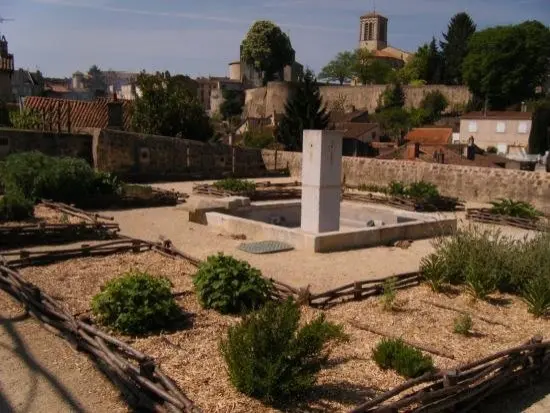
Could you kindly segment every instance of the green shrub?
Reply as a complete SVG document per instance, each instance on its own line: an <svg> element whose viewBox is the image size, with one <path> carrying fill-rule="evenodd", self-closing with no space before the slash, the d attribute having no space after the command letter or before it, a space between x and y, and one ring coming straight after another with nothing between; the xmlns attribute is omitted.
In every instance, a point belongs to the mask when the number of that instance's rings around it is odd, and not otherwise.
<svg viewBox="0 0 550 413"><path fill-rule="evenodd" d="M227 338L221 341L221 352L226 362L231 382L241 392L269 403L281 402L310 388L316 381L316 376L327 361L325 346L329 341L338 341L346 339L341 326L325 321L323 314L302 327L299 327L300 313L299 307L291 299L281 304L270 302L259 311L249 316L228 331Z"/></svg>
<svg viewBox="0 0 550 413"><path fill-rule="evenodd" d="M389 184L388 189L388 194L394 196L405 196L406 194L406 185L401 182L393 181Z"/></svg>
<svg viewBox="0 0 550 413"><path fill-rule="evenodd" d="M532 205L526 202L520 201L515 201L511 199L500 199L491 202L492 206L491 213L496 214L522 218L529 219L537 219L544 214L539 211Z"/></svg>
<svg viewBox="0 0 550 413"><path fill-rule="evenodd" d="M22 195L17 193L8 193L0 199L0 221L19 221L31 218L34 214L34 204Z"/></svg>
<svg viewBox="0 0 550 413"><path fill-rule="evenodd" d="M378 343L373 352L373 359L380 368L385 369L393 369L399 374L407 378L414 378L419 376L434 369L432 357L423 355L421 351L408 345L399 339L384 339Z"/></svg>
<svg viewBox="0 0 550 413"><path fill-rule="evenodd" d="M255 183L251 181L233 178L228 178L221 180L214 183L214 187L220 190L224 190L232 192L238 192L249 193L254 192L256 187Z"/></svg>
<svg viewBox="0 0 550 413"><path fill-rule="evenodd" d="M130 334L141 334L167 327L182 314L171 293L171 286L169 280L152 276L145 272L130 271L115 279L108 282L92 300L92 310L98 321L120 332Z"/></svg>
<svg viewBox="0 0 550 413"><path fill-rule="evenodd" d="M530 312L536 317L540 317L550 315L550 277L542 275L539 275L528 280L523 287L521 292L523 300L525 301L528 306Z"/></svg>
<svg viewBox="0 0 550 413"><path fill-rule="evenodd" d="M384 311L390 311L394 310L395 306L396 294L396 278L391 278L384 281L383 288L383 293L381 297L381 301Z"/></svg>
<svg viewBox="0 0 550 413"><path fill-rule="evenodd" d="M454 321L454 330L453 328L454 333L467 336L468 335L469 335L471 330L473 326L473 322L471 316L467 314L462 314L455 318Z"/></svg>
<svg viewBox="0 0 550 413"><path fill-rule="evenodd" d="M39 152L25 152L23 153L17 153L9 155L0 167L0 178L6 194L13 192L19 193L27 199L33 199L35 188L35 182L39 174L50 167L54 158L49 157Z"/></svg>
<svg viewBox="0 0 550 413"><path fill-rule="evenodd" d="M420 182L415 182L409 185L406 189L406 195L412 198L419 199L431 199L440 197L439 191L438 191L437 187L433 184L422 181L418 181Z"/></svg>
<svg viewBox="0 0 550 413"><path fill-rule="evenodd" d="M423 277L434 292L440 292L447 279L446 280L447 271L445 267L445 262L443 257L439 255L435 254L430 254L430 255L421 259L420 266L420 271Z"/></svg>
<svg viewBox="0 0 550 413"><path fill-rule="evenodd" d="M221 253L215 256L209 256L206 261L201 264L194 278L194 284L198 298L203 307L213 309L223 314L231 313L236 314L256 309L260 307L268 301L270 293L271 285L269 281L263 278L260 271L252 267L245 261L238 260L230 256L226 256Z"/></svg>
<svg viewBox="0 0 550 413"><path fill-rule="evenodd" d="M91 187L91 192L98 195L121 195L124 187L123 183L119 180L117 176L113 174L104 172L95 172L95 175L92 181Z"/></svg>
<svg viewBox="0 0 550 413"><path fill-rule="evenodd" d="M40 172L36 179L33 194L33 199L49 199L61 202L70 203L74 203L80 206L86 203L86 199L91 197L93 193L93 185L96 178L95 172L91 166L82 159L72 158L57 158L51 165Z"/></svg>
<svg viewBox="0 0 550 413"><path fill-rule="evenodd" d="M496 147L492 146L491 146L487 147L487 148L486 152L492 154L497 154L498 151Z"/></svg>

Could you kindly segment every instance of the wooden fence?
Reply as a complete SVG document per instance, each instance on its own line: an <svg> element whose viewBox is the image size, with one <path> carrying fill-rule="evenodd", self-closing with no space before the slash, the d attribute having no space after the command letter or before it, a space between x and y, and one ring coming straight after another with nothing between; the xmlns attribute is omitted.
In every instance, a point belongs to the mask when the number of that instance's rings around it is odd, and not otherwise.
<svg viewBox="0 0 550 413"><path fill-rule="evenodd" d="M120 389L131 406L137 410L144 411L201 412L194 404L160 368L152 358L140 352L123 342L97 329L87 322L76 318L60 303L31 283L25 281L17 269L25 266L72 258L76 250L43 253L19 253L19 258L9 263L0 263L0 287L24 305L28 313L51 328L57 334L66 339L77 349L88 353L105 373ZM178 252L171 250L168 245L148 243L133 239L122 239L101 245L79 249L79 254L101 255L124 251L140 252L143 248L150 249L155 248L160 252L172 256L178 256Z"/></svg>
<svg viewBox="0 0 550 413"><path fill-rule="evenodd" d="M301 198L301 183L296 181L297 182L285 183L260 182L255 184L255 189L251 191L231 191L217 188L213 185L205 184L197 184L193 186L193 193L199 195L203 195L215 197L244 196L249 197L252 201L269 200L296 199Z"/></svg>
<svg viewBox="0 0 550 413"><path fill-rule="evenodd" d="M48 224L43 222L17 225L4 225L0 226L0 248L10 248L47 243L59 243L76 241L81 240L98 240L114 238L120 230L118 224L113 222L113 218L81 210L66 204L43 200L41 204L51 209L67 215L81 219L84 222L73 224Z"/></svg>
<svg viewBox="0 0 550 413"><path fill-rule="evenodd" d="M470 208L466 210L466 218L473 221L490 224L510 226L528 230L542 231L546 231L550 230L550 226L548 222L548 218L532 219L515 217L497 214L492 213L490 208Z"/></svg>
<svg viewBox="0 0 550 413"><path fill-rule="evenodd" d="M418 378L412 379L362 404L351 411L351 413L396 413L400 412L415 413L432 413L452 411L468 411L483 401L487 397L497 393L513 389L513 387L524 384L535 377L544 375L550 368L550 341L543 341L542 336L536 336L524 345L500 352L449 371L443 371L426 374Z"/></svg>

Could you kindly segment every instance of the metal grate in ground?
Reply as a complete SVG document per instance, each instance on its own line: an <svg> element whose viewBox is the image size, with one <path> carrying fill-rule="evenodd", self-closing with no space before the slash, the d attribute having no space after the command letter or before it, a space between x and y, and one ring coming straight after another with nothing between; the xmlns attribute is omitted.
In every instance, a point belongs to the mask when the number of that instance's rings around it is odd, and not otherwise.
<svg viewBox="0 0 550 413"><path fill-rule="evenodd" d="M293 250L294 248L292 245L285 243L277 241L259 241L261 242L244 243L239 246L238 249L253 254L265 254L283 252Z"/></svg>

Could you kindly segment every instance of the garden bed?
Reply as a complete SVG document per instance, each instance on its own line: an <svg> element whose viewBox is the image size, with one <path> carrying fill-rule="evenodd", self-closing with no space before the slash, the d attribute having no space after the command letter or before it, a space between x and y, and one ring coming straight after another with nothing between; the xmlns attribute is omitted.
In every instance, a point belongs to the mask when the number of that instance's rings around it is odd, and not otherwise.
<svg viewBox="0 0 550 413"><path fill-rule="evenodd" d="M81 240L96 240L107 239L115 237L119 230L119 226L110 219L106 219L97 215L87 213L64 204L58 204L45 201L34 207L34 217L21 221L9 221L0 223L0 248L17 248L23 246L69 242Z"/></svg>
<svg viewBox="0 0 550 413"><path fill-rule="evenodd" d="M86 202L86 209L123 209L142 208L168 206L174 206L185 202L189 195L184 193L156 188L144 185L124 184L120 195L116 194L96 196Z"/></svg>
<svg viewBox="0 0 550 413"><path fill-rule="evenodd" d="M449 369L495 352L519 345L538 333L550 338L550 321L546 319L534 319L527 311L526 305L516 296L496 294L491 297L493 305L483 301L472 302L470 296L455 291L449 295L435 294L424 285L397 292L397 310L384 312L379 298L375 297L363 301L343 304L324 312L329 320L342 324L351 341L334 347L330 356L330 368L322 371L317 385L309 397L299 407L305 410L346 411L382 392L402 383L406 380L391 371L381 370L372 359L372 350L382 337L362 328L374 327L389 335L401 337L421 346L436 349L449 357L433 356L436 368ZM187 328L142 338L119 337L138 350L152 356L198 406L206 412L220 412L277 411L238 393L229 382L223 361L218 350L219 341L228 327L238 322L239 317L223 316L213 311L201 308L194 294L191 276L196 268L185 260L175 260L151 251L138 254L125 253L106 257L80 258L45 266L24 268L19 271L24 277L66 305L70 311L85 317L92 297L105 282L131 269L136 269L167 277L173 284L173 291L180 306L190 314L191 323ZM472 313L474 324L471 335L467 337L452 333L457 312L435 306L433 302ZM322 311L303 306L303 321L309 320Z"/></svg>
<svg viewBox="0 0 550 413"><path fill-rule="evenodd" d="M545 217L541 218L523 218L504 215L494 213L490 208L468 208L466 211L466 218L473 221L489 224L509 226L515 227L528 230L542 231L546 231L550 229L548 218Z"/></svg>

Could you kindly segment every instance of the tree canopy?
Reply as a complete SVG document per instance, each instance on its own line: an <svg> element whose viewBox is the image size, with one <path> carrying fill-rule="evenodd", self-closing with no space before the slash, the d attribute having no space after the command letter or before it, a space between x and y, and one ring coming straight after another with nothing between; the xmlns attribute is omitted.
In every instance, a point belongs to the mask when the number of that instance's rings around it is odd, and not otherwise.
<svg viewBox="0 0 550 413"><path fill-rule="evenodd" d="M192 82L188 77L180 75L172 77L168 72L163 73L149 74L142 72L138 77L136 83L137 87L141 92L134 102L132 117L133 128L137 131L143 133L185 138L193 140L205 141L211 138L213 132L209 119L201 105L197 100L196 93L188 86Z"/></svg>
<svg viewBox="0 0 550 413"><path fill-rule="evenodd" d="M331 81L338 81L342 85L346 81L351 80L353 72L353 67L355 60L354 52L345 51L337 54L338 55L324 67L318 75L319 79L325 79Z"/></svg>
<svg viewBox="0 0 550 413"><path fill-rule="evenodd" d="M241 44L241 60L253 65L255 69L262 73L264 83L275 78L277 74L281 72L285 66L292 64L295 58L295 52L292 47L290 39L278 26L271 22L263 20L264 21L256 21L249 30L245 38Z"/></svg>
<svg viewBox="0 0 550 413"><path fill-rule="evenodd" d="M514 103L520 102L534 96L536 87L542 85L550 67L550 30L540 22L534 21L529 21L518 25L492 27L473 34L469 42L468 51L463 64L463 77L473 94L480 99L486 99L492 109L502 109Z"/></svg>
<svg viewBox="0 0 550 413"><path fill-rule="evenodd" d="M420 104L420 108L424 110L426 114L426 122L434 122L440 119L442 112L446 109L448 105L448 101L444 95L438 90L434 90L426 94L426 95L422 100Z"/></svg>
<svg viewBox="0 0 550 413"><path fill-rule="evenodd" d="M386 87L386 90L382 94L379 99L379 110L384 110L394 108L403 108L405 104L405 94L403 89L400 83L396 83Z"/></svg>
<svg viewBox="0 0 550 413"><path fill-rule="evenodd" d="M222 95L224 100L220 106L220 112L224 120L227 120L233 117L241 115L243 110L244 102L245 98L243 90L222 89Z"/></svg>
<svg viewBox="0 0 550 413"><path fill-rule="evenodd" d="M462 74L462 65L467 53L468 43L471 37L476 31L476 25L470 16L466 12L456 14L452 17L448 26L447 32L443 34L444 41L439 42L441 48L444 64L443 79L445 84L452 85L459 85L463 83Z"/></svg>
<svg viewBox="0 0 550 413"><path fill-rule="evenodd" d="M306 70L303 78L298 84L295 93L290 97L285 105L285 113L278 126L277 131L277 141L283 144L288 150L302 150L302 135L304 129L324 129L328 126L329 120L329 116L321 98L319 88L316 82L316 78L310 70Z"/></svg>

